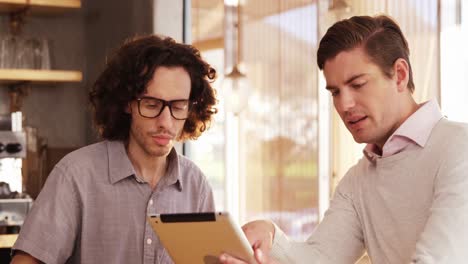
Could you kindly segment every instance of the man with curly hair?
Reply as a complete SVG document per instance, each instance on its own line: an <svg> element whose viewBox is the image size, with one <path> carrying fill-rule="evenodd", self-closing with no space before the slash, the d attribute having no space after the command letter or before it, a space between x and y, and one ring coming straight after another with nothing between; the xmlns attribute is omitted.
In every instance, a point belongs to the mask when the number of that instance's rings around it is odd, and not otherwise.
<svg viewBox="0 0 468 264"><path fill-rule="evenodd" d="M215 70L200 57L200 52L190 45L176 43L173 39L151 35L129 39L108 60L105 68L90 91L89 96L94 112L95 125L104 141L77 150L64 157L54 168L26 220L13 249L13 264L24 263L173 263L146 219L148 215L158 213L178 213L215 211L212 190L200 169L189 160L176 152L173 142L188 139L196 139L209 125L216 108L215 92L209 83L217 76Z"/></svg>

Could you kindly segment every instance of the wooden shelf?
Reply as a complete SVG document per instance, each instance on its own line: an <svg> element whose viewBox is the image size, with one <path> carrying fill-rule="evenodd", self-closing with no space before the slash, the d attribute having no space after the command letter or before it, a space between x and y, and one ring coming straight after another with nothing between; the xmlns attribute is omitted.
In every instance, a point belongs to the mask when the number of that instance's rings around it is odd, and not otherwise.
<svg viewBox="0 0 468 264"><path fill-rule="evenodd" d="M29 5L30 7L30 11L34 14L51 14L60 13L68 10L81 8L81 0L0 0L0 13L9 13L21 10L22 9Z"/></svg>
<svg viewBox="0 0 468 264"><path fill-rule="evenodd" d="M82 73L79 71L73 71L51 70L41 70L19 69L0 69L0 84L12 84L22 82L46 83L65 82L82 82Z"/></svg>
<svg viewBox="0 0 468 264"><path fill-rule="evenodd" d="M19 234L0 234L0 248L12 248L12 247L17 239L18 235Z"/></svg>

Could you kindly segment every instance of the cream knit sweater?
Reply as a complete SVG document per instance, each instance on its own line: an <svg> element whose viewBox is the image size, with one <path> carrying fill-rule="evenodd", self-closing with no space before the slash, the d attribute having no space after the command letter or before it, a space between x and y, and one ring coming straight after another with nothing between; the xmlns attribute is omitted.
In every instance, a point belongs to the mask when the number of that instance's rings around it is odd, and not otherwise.
<svg viewBox="0 0 468 264"><path fill-rule="evenodd" d="M271 255L282 263L354 263L366 250L373 263L378 264L392 263L443 264L468 263L468 206L468 125L449 121L443 117L433 129L425 147L414 145L401 152L385 158L380 158L373 162L364 157L353 167L348 172L339 184L332 200L331 205L322 222L306 242L291 242L277 227Z"/></svg>

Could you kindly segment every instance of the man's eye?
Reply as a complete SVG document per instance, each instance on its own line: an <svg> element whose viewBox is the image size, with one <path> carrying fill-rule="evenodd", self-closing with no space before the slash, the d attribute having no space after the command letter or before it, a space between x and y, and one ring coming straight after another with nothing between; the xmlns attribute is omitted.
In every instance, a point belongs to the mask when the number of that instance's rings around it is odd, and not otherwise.
<svg viewBox="0 0 468 264"><path fill-rule="evenodd" d="M351 85L351 87L357 89L362 87L367 83L363 82L365 83L355 83Z"/></svg>
<svg viewBox="0 0 468 264"><path fill-rule="evenodd" d="M184 102L176 102L178 103L173 103L172 106L173 109L176 110L186 110L188 106L188 104Z"/></svg>
<svg viewBox="0 0 468 264"><path fill-rule="evenodd" d="M339 90L330 90L331 96L334 97L338 95L339 94Z"/></svg>
<svg viewBox="0 0 468 264"><path fill-rule="evenodd" d="M143 101L142 104L145 108L152 109L157 109L161 107L161 103L160 103L156 101Z"/></svg>

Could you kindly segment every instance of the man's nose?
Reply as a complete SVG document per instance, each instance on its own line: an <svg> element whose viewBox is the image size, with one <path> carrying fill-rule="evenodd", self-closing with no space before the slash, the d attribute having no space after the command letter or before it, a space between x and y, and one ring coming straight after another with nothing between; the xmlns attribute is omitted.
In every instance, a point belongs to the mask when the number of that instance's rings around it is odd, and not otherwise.
<svg viewBox="0 0 468 264"><path fill-rule="evenodd" d="M353 94L347 91L343 90L344 91L341 91L339 96L337 99L339 100L335 100L335 107L340 111L348 111L356 106L356 102Z"/></svg>
<svg viewBox="0 0 468 264"><path fill-rule="evenodd" d="M165 105L160 115L157 117L158 125L162 127L166 127L166 128L171 126L173 119L172 115L171 114L169 106Z"/></svg>

